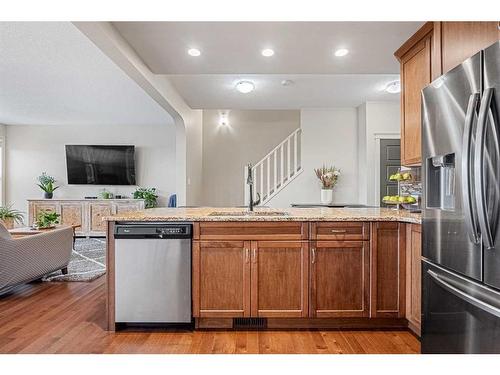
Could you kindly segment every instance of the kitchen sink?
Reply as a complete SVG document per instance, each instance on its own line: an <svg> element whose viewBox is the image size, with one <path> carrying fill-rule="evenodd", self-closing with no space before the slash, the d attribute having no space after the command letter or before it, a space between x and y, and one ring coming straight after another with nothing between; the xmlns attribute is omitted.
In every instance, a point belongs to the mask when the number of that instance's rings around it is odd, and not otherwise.
<svg viewBox="0 0 500 375"><path fill-rule="evenodd" d="M280 211L213 211L215 212L211 212L208 216L227 216L234 217L255 216L286 216L290 214L288 212Z"/></svg>

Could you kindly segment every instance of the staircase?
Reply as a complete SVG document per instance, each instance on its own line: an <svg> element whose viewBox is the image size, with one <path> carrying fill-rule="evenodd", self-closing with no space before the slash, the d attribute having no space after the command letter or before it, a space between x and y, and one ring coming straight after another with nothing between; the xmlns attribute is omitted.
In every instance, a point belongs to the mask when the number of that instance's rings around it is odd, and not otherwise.
<svg viewBox="0 0 500 375"><path fill-rule="evenodd" d="M299 128L292 133L279 144L257 163L253 167L252 171L254 179L254 199L257 199L257 192L261 196L261 205L265 205L269 201L282 190L302 172L301 161L301 129ZM248 188L246 184L247 176L247 170L245 167L244 178L245 204L249 202L249 196Z"/></svg>

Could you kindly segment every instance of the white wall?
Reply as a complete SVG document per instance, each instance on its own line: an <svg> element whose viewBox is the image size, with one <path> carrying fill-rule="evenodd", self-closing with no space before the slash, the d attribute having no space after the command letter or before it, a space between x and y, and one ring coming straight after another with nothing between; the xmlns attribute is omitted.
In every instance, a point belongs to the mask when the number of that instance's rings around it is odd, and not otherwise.
<svg viewBox="0 0 500 375"><path fill-rule="evenodd" d="M342 174L337 185L334 190L334 201L338 203L358 203L358 167L357 112L356 108L337 108L333 109L311 109L301 110L302 146L302 163L303 173L268 203L273 207L290 207L290 203L317 203L320 199L320 184L312 169L320 167L324 164L331 165L341 169Z"/></svg>
<svg viewBox="0 0 500 375"><path fill-rule="evenodd" d="M4 205L5 199L5 140L6 126L2 124L0 124L0 205Z"/></svg>
<svg viewBox="0 0 500 375"><path fill-rule="evenodd" d="M203 110L203 197L202 204L209 206L236 206L244 204L244 166L250 162L254 164L259 161L270 151L300 126L300 111L296 110L234 110L228 111L229 126L220 126L219 122L220 112L216 110Z"/></svg>
<svg viewBox="0 0 500 375"><path fill-rule="evenodd" d="M201 177L202 161L201 157L202 117L201 110L194 110L190 108L179 94L167 77L153 73L110 22L72 22L76 27L84 34L104 53L174 118L176 133L176 173L178 205L199 205L202 194L202 184Z"/></svg>
<svg viewBox="0 0 500 375"><path fill-rule="evenodd" d="M365 204L378 206L380 204L378 195L379 179L379 151L376 147L376 137L387 138L399 137L400 133L400 106L399 102L367 102L358 108L359 123L358 124L358 144L360 148L359 175L359 202Z"/></svg>
<svg viewBox="0 0 500 375"><path fill-rule="evenodd" d="M176 138L174 124L165 125L117 126L96 125L86 126L24 126L20 125L6 126L7 145L6 150L6 202L25 212L27 208L26 198L42 198L42 191L35 185L37 176L44 171L55 177L61 186L54 194L54 198L81 198L98 194L104 186L82 185L67 185L65 150L65 144L130 144L136 146L136 169L137 183L141 186L158 187L160 196L160 204L164 206L169 195L176 191ZM113 193L130 196L136 187L127 186L104 187Z"/></svg>

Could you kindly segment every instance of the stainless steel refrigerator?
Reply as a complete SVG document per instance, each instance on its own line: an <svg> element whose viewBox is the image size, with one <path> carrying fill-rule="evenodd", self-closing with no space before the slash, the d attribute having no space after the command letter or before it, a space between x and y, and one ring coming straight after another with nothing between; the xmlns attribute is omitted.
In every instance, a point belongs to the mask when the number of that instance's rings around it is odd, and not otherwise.
<svg viewBox="0 0 500 375"><path fill-rule="evenodd" d="M431 83L422 91L422 131L423 205L422 324L422 353L500 353L500 157L499 135L500 101L500 41L480 52Z"/></svg>

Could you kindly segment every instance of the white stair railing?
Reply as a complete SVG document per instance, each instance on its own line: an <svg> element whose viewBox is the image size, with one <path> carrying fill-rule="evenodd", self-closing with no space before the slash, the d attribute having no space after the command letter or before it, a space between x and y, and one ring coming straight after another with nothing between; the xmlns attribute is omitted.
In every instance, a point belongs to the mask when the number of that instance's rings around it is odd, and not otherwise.
<svg viewBox="0 0 500 375"><path fill-rule="evenodd" d="M268 202L302 172L301 161L301 152L300 148L301 142L301 129L299 128L286 138L257 163L253 166L252 171L254 179L254 199L258 198L256 193L260 194L262 205ZM245 166L244 179L245 205L249 203L249 190L246 184L247 178L247 170Z"/></svg>

